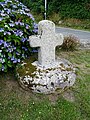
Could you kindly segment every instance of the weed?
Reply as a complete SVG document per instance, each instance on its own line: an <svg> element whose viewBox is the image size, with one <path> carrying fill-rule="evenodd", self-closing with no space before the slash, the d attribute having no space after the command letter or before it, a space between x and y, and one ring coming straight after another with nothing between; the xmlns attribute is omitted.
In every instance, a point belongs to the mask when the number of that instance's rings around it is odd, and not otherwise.
<svg viewBox="0 0 90 120"><path fill-rule="evenodd" d="M79 45L79 39L77 37L70 35L66 37L64 37L63 45L62 43L61 48L62 50L71 51L76 50Z"/></svg>

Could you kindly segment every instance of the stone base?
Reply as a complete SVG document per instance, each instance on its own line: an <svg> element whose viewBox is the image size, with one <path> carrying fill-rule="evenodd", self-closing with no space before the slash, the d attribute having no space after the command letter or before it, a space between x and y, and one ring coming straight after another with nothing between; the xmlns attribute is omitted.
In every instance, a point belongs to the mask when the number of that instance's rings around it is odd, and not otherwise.
<svg viewBox="0 0 90 120"><path fill-rule="evenodd" d="M66 60L57 60L57 61L53 63L48 66L42 66L38 65L37 61L36 61L32 63L31 64L29 60L27 63L23 62L19 68L18 66L16 70L17 72L17 76L20 84L24 89L28 90L32 90L34 92L48 94L53 93L57 91L61 92L62 91L66 88L67 88L73 85L75 81L76 77L75 72L75 68L73 68L72 64ZM31 65L31 68L28 66Z"/></svg>

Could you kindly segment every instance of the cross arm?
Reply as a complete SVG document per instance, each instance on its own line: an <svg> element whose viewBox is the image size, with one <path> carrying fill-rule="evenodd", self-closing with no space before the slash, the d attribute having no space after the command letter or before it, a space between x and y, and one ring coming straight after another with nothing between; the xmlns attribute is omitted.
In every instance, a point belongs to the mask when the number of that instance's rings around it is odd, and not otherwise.
<svg viewBox="0 0 90 120"><path fill-rule="evenodd" d="M60 34L56 33L55 37L56 35L56 42L55 40L56 46L61 45L62 45L64 38L63 34L59 33Z"/></svg>
<svg viewBox="0 0 90 120"><path fill-rule="evenodd" d="M29 37L29 40L28 40L31 47L40 47L40 43L41 39L39 35L35 35L37 36L33 35Z"/></svg>

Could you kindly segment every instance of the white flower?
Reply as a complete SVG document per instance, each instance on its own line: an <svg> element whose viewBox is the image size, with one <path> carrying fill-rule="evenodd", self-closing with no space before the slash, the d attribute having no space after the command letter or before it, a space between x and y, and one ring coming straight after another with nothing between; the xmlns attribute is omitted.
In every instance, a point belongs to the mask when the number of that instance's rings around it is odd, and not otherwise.
<svg viewBox="0 0 90 120"><path fill-rule="evenodd" d="M2 51L3 50L0 50L0 54Z"/></svg>

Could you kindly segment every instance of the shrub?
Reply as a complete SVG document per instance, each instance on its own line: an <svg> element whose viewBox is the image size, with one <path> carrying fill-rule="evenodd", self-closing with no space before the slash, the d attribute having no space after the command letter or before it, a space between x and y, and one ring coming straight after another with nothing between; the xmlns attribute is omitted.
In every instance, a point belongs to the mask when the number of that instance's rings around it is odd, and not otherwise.
<svg viewBox="0 0 90 120"><path fill-rule="evenodd" d="M47 17L51 16L53 13L57 13L61 15L60 16L62 19L66 18L70 18L83 19L90 19L90 0L47 0ZM28 8L31 8L29 9L37 14L41 14L39 15L43 14L44 16L44 4L45 0L18 0L20 1L24 3L24 4L28 6Z"/></svg>
<svg viewBox="0 0 90 120"><path fill-rule="evenodd" d="M30 8L31 11L39 14L41 13L44 14L44 0L18 0L20 1L29 8Z"/></svg>
<svg viewBox="0 0 90 120"><path fill-rule="evenodd" d="M77 37L70 35L65 37L62 45L61 44L61 49L68 51L72 51L76 49L79 45L79 39Z"/></svg>
<svg viewBox="0 0 90 120"><path fill-rule="evenodd" d="M0 2L0 71L7 71L8 69L13 67L23 59L30 55L30 54L32 50L30 47L28 40L29 36L37 33L37 25L34 21L34 19L32 15L30 14L30 10L20 2L17 0L5 0L2 2Z"/></svg>

